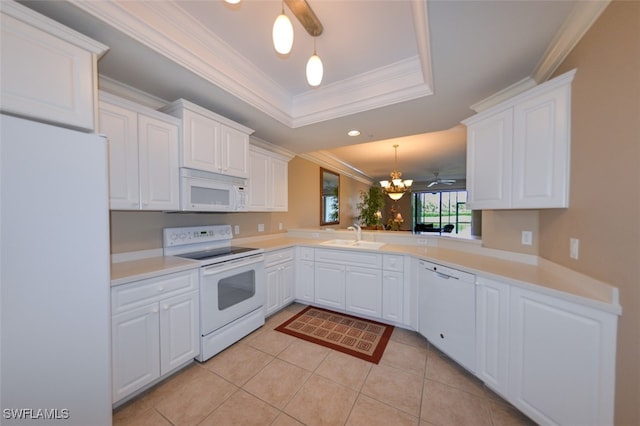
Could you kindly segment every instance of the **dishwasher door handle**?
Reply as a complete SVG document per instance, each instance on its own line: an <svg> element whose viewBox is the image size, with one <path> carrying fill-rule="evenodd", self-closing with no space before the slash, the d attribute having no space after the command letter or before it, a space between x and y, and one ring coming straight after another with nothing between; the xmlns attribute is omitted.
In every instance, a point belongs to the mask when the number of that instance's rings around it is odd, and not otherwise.
<svg viewBox="0 0 640 426"><path fill-rule="evenodd" d="M434 271L434 274L438 277L444 279L459 279L458 277L447 275L440 272Z"/></svg>

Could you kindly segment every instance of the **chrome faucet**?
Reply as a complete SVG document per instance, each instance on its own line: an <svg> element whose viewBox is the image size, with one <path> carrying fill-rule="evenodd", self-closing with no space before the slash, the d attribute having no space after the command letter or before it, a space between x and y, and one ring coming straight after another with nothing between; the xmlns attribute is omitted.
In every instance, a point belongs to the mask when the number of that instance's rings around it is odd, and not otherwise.
<svg viewBox="0 0 640 426"><path fill-rule="evenodd" d="M357 241L360 241L361 239L361 226L356 223L353 224L355 225L347 227L347 230L351 230L355 232L356 234Z"/></svg>

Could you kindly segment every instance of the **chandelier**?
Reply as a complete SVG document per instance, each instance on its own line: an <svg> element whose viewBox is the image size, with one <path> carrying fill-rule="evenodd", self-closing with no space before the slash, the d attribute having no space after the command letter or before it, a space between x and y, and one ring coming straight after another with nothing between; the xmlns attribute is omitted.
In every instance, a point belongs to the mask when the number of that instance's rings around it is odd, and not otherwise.
<svg viewBox="0 0 640 426"><path fill-rule="evenodd" d="M399 200L403 196L405 192L409 191L412 184L414 180L401 180L402 173L397 170L397 149L399 145L393 145L395 152L395 160L394 171L390 172L391 179L390 181L386 180L379 181L383 190L391 199L395 201Z"/></svg>

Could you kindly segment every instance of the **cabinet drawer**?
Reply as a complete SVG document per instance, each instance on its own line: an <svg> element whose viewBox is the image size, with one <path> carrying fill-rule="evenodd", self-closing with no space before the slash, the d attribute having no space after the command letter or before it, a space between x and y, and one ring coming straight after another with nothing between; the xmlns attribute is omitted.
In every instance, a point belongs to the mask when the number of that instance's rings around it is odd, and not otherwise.
<svg viewBox="0 0 640 426"><path fill-rule="evenodd" d="M283 262L290 261L294 260L294 251L293 247L288 249L279 250L265 254L265 267L272 266Z"/></svg>
<svg viewBox="0 0 640 426"><path fill-rule="evenodd" d="M198 289L198 269L193 270L169 274L163 276L151 278L115 287L111 289L112 305L112 314L116 314L170 295L171 296L181 293L196 290Z"/></svg>
<svg viewBox="0 0 640 426"><path fill-rule="evenodd" d="M404 261L404 256L399 255L395 255L383 254L383 269L389 271L395 271L402 272L404 268L403 269Z"/></svg>
<svg viewBox="0 0 640 426"><path fill-rule="evenodd" d="M314 249L309 247L299 247L298 250L298 259L301 260L306 260L313 261L314 259Z"/></svg>
<svg viewBox="0 0 640 426"><path fill-rule="evenodd" d="M317 261L335 263L351 266L359 266L372 267L380 270L382 266L382 255L377 253L355 250L315 249L315 260Z"/></svg>

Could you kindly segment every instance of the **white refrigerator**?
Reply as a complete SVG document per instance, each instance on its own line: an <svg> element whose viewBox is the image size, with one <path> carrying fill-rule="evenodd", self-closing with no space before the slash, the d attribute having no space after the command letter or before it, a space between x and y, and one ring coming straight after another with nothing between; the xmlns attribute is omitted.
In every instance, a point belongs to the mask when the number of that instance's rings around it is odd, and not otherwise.
<svg viewBox="0 0 640 426"><path fill-rule="evenodd" d="M0 127L0 407L0 425L37 425L50 424L90 426L111 424L109 219L106 140L102 137L1 114Z"/></svg>

